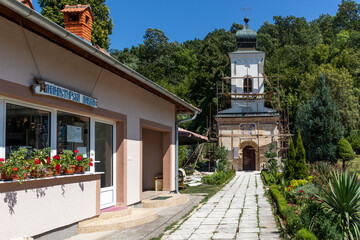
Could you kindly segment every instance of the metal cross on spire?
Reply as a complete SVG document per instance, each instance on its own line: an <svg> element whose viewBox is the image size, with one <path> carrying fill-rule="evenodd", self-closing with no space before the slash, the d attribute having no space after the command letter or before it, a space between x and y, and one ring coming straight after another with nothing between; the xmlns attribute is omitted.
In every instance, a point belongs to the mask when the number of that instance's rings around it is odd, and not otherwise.
<svg viewBox="0 0 360 240"><path fill-rule="evenodd" d="M253 9L249 8L247 3L244 4L246 5L242 8L240 9L245 12L246 17L248 17L248 12L252 10Z"/></svg>

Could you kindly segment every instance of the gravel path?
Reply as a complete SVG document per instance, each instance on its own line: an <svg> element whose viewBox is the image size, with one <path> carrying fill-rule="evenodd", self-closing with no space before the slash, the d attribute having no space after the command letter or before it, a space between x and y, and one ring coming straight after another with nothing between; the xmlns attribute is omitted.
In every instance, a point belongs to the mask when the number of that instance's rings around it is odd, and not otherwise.
<svg viewBox="0 0 360 240"><path fill-rule="evenodd" d="M263 185L260 176L260 172L237 172L235 177L220 191L215 195L175 231L165 239L194 239L198 240L203 239L264 239L268 240L277 239L281 239L272 211L271 207L265 195Z"/></svg>

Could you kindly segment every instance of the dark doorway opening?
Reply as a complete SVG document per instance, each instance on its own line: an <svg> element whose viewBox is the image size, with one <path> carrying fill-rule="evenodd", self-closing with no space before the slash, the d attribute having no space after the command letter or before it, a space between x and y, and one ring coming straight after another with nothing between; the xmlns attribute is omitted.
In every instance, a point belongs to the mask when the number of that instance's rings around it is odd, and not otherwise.
<svg viewBox="0 0 360 240"><path fill-rule="evenodd" d="M246 146L243 150L243 170L255 170L255 150L254 148L250 146Z"/></svg>

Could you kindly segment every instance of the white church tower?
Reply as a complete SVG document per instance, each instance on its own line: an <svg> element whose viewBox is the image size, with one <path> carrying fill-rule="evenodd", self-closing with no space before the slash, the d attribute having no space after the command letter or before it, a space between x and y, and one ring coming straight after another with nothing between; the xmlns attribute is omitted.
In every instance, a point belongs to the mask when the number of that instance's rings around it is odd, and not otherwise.
<svg viewBox="0 0 360 240"><path fill-rule="evenodd" d="M245 17L245 28L236 32L237 51L229 53L231 68L231 93L227 93L231 96L231 108L220 111L215 118L218 124L218 128L219 144L226 147L229 152L229 159L231 159L232 167L237 170L260 170L261 165L265 160L263 155L271 142L277 147L277 139L279 119L279 114L275 110L265 107L264 76L264 70L265 52L256 51L257 39L257 35L256 31L250 29L248 24L249 19Z"/></svg>

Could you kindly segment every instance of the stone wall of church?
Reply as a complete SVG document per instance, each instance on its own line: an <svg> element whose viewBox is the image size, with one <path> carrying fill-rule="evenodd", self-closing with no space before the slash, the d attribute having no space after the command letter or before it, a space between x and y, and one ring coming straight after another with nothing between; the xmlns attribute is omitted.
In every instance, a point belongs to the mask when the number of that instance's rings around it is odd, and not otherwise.
<svg viewBox="0 0 360 240"><path fill-rule="evenodd" d="M240 123L228 125L219 125L219 145L225 147L228 151L228 158L234 170L243 170L243 149L247 146L251 146L255 151L255 164L256 170L260 170L262 165L266 162L266 160L263 154L267 151L270 144L273 143L277 149L279 148L278 137L277 135L279 134L278 127L276 122L272 123L257 124L256 129L252 129L252 131L240 130Z"/></svg>

